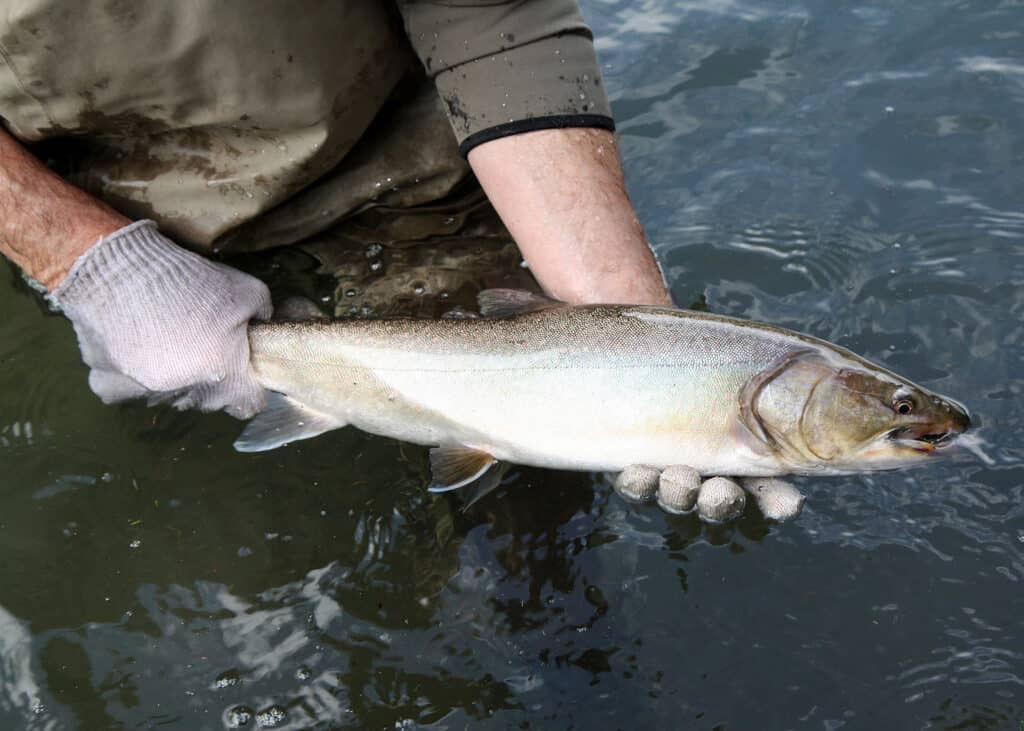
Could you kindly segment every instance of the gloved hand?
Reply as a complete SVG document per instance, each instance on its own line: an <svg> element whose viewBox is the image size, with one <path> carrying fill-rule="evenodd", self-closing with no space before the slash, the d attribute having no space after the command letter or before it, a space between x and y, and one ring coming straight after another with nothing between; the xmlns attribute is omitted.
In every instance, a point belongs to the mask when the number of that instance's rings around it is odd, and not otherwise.
<svg viewBox="0 0 1024 731"><path fill-rule="evenodd" d="M671 466L662 471L648 465L629 465L619 474L613 484L614 489L625 499L632 502L647 502L656 499L660 507L667 512L677 514L696 512L700 519L709 523L723 523L738 517L745 508L747 493L752 497L766 518L782 521L798 516L805 498L792 485L776 478L740 478L740 485L725 477L715 477L702 481L700 474L692 468L680 465Z"/></svg>
<svg viewBox="0 0 1024 731"><path fill-rule="evenodd" d="M100 240L76 261L64 281L50 294L50 300L62 309L74 326L84 362L90 367L89 386L106 404L145 396L152 403L169 400L179 409L196 408L205 411L225 410L235 418L249 418L264 406L263 389L256 383L249 362L247 324L251 318L268 319L273 311L268 288L256 278L185 250L160 234L152 221L138 221Z"/></svg>

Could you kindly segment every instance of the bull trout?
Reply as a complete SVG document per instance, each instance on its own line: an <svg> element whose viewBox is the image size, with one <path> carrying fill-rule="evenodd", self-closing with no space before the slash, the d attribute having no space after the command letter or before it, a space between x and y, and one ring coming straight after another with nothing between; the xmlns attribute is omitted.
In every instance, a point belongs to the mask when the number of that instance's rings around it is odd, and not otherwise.
<svg viewBox="0 0 1024 731"><path fill-rule="evenodd" d="M239 451L262 451L348 425L373 433L432 447L433 489L449 489L471 483L498 460L548 468L593 471L619 471L630 464L687 465L708 476L762 477L792 474L831 475L890 469L930 461L970 425L966 409L834 344L774 326L697 312L647 306L570 306L515 290L488 290L480 294L482 319L403 319L253 323L249 329L252 363L258 381L271 392L267 405L234 444Z"/></svg>

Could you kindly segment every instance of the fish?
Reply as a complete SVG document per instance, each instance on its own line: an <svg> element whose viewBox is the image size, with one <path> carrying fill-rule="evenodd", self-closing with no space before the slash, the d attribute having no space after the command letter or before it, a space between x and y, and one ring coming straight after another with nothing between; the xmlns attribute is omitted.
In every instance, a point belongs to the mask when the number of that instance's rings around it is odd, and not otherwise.
<svg viewBox="0 0 1024 731"><path fill-rule="evenodd" d="M617 472L634 463L655 466L688 465L704 476L769 477L788 475L838 475L899 468L933 461L970 427L970 414L960 402L935 393L835 344L776 326L703 312L641 305L569 305L519 290L485 290L479 294L481 318L273 321L252 323L248 330L253 372L268 394L267 407L250 422L233 446L241 452L260 452L347 426L431 448L432 491L451 490L474 482L499 461L562 470Z"/></svg>

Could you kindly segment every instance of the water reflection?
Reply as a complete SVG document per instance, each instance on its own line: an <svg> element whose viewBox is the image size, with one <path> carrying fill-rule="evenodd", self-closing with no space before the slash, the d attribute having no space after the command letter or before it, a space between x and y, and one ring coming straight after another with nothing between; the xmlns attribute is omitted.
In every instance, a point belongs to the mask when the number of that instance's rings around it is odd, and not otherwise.
<svg viewBox="0 0 1024 731"><path fill-rule="evenodd" d="M0 726L36 729L147 727L440 727L1015 728L1023 717L1024 425L1018 405L1024 389L1024 215L1020 205L1020 6L946 2L853 6L729 1L584 3L603 50L604 76L618 108L630 190L680 301L787 326L833 340L968 403L980 423L981 455L964 451L940 466L903 473L797 482L809 498L799 521L768 525L751 509L734 525L715 528L620 502L604 477L515 469L472 505L423 492L427 463L424 451L345 430L268 454L241 456L229 449L239 427L230 418L101 405L88 393L70 327L48 313L12 272L0 293L0 500ZM292 254L261 272L286 294L330 295L303 254ZM375 258L362 253L334 269L376 276Z"/></svg>

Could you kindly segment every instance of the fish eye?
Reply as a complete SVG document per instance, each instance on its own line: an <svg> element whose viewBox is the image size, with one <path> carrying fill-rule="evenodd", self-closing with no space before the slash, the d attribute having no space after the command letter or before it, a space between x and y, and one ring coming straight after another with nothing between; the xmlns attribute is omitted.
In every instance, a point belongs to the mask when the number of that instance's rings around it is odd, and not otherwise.
<svg viewBox="0 0 1024 731"><path fill-rule="evenodd" d="M908 415L912 413L913 409L913 403L907 399L901 399L896 403L894 407L897 413L901 415Z"/></svg>

